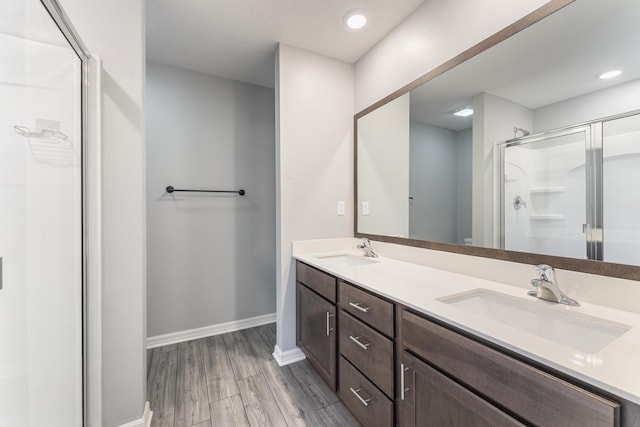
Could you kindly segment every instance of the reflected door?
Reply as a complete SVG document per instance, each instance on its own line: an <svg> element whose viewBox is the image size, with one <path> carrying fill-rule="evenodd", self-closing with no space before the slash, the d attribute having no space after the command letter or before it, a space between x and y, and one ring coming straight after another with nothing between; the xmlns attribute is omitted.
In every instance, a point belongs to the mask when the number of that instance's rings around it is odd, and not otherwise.
<svg viewBox="0 0 640 427"><path fill-rule="evenodd" d="M586 176L590 171L587 153L587 144L590 139L590 127L583 127L566 131L525 138L506 144L502 153L502 208L501 233L502 247L509 250L585 259L588 255L587 231L588 192Z"/></svg>
<svg viewBox="0 0 640 427"><path fill-rule="evenodd" d="M1 264L0 313L0 426L23 427L70 427L82 425L82 222L81 195L81 62L41 3L36 0L1 1L0 10L0 249Z"/></svg>

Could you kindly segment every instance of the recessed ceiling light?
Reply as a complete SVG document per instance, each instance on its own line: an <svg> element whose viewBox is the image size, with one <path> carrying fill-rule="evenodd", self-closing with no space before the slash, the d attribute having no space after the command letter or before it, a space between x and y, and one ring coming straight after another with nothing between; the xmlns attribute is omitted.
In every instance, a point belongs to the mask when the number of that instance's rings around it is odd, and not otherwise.
<svg viewBox="0 0 640 427"><path fill-rule="evenodd" d="M453 113L456 116L463 117L467 117L472 115L473 113L473 109L470 107L465 107L458 110Z"/></svg>
<svg viewBox="0 0 640 427"><path fill-rule="evenodd" d="M619 76L621 73L621 71L619 70L610 70L599 75L599 78L602 79L610 79Z"/></svg>
<svg viewBox="0 0 640 427"><path fill-rule="evenodd" d="M367 18L365 13L363 10L357 9L358 10L353 10L349 12L345 15L345 22L348 27L355 30L363 28L367 22Z"/></svg>

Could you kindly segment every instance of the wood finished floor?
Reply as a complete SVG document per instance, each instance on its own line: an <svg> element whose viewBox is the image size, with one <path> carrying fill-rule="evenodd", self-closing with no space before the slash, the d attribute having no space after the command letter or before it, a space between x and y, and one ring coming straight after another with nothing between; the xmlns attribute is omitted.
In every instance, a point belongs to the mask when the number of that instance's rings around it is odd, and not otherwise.
<svg viewBox="0 0 640 427"><path fill-rule="evenodd" d="M360 426L306 360L280 368L271 355L275 344L275 323L254 328L148 350L148 369L147 376L148 398L153 412L152 427L166 427L269 426L280 427L307 426L311 427L332 426Z"/></svg>

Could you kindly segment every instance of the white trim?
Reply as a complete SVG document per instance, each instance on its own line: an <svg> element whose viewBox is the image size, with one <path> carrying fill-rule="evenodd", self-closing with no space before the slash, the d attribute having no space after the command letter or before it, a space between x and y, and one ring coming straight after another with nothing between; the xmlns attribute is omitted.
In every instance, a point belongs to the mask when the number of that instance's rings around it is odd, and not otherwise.
<svg viewBox="0 0 640 427"><path fill-rule="evenodd" d="M283 353L277 344L274 348L273 356L276 361L280 367L287 365L306 359L306 357L300 348L297 347L291 350L284 352Z"/></svg>
<svg viewBox="0 0 640 427"><path fill-rule="evenodd" d="M142 418L123 424L118 427L150 427L153 413L150 409L150 405L147 400L144 410Z"/></svg>
<svg viewBox="0 0 640 427"><path fill-rule="evenodd" d="M270 314L244 319L193 329L156 336L147 338L147 349L173 344L190 340L203 338L235 331L276 322L276 313Z"/></svg>
<svg viewBox="0 0 640 427"><path fill-rule="evenodd" d="M86 312L85 337L86 341L85 354L85 379L87 383L85 387L85 405L89 426L98 426L102 424L102 264L102 191L101 172L102 128L101 124L102 110L102 62L100 57L92 54L88 62L88 71L84 85L87 92L87 115L85 153L86 166L85 171L86 186L84 191L85 203L86 237L86 285L85 308Z"/></svg>

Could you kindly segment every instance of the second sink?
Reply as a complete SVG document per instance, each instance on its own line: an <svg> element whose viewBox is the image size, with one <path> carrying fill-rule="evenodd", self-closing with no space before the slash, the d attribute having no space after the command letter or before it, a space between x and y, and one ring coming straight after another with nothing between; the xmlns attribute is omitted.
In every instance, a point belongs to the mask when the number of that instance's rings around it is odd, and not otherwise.
<svg viewBox="0 0 640 427"><path fill-rule="evenodd" d="M581 314L558 307L552 307L547 303L536 301L530 301L485 289L476 289L471 291L445 297L438 299L442 302L474 314L484 317L588 354L595 354L632 328L629 326Z"/></svg>

